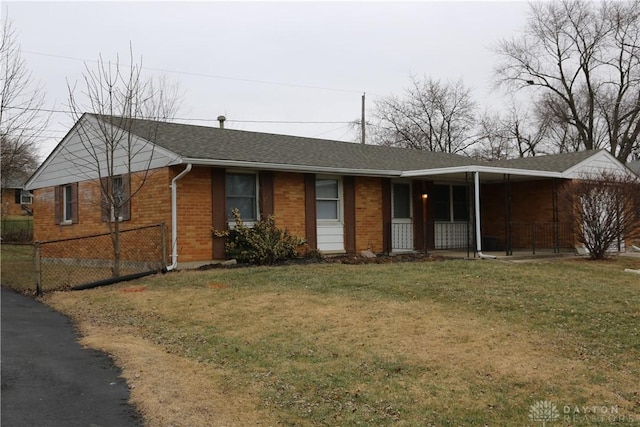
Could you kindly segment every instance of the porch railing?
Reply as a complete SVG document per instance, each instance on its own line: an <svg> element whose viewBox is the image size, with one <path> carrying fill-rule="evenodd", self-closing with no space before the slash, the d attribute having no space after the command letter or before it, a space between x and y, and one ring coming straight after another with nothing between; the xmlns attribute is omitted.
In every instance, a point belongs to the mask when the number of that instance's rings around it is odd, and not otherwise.
<svg viewBox="0 0 640 427"><path fill-rule="evenodd" d="M513 251L535 253L557 253L575 249L575 237L570 223L552 222L513 222L506 224L502 222L482 222L482 248L484 252L503 252L507 255L513 255ZM475 249L474 227L465 222L428 222L426 237L432 242L435 249ZM391 227L392 250L414 250L414 223L393 223Z"/></svg>
<svg viewBox="0 0 640 427"><path fill-rule="evenodd" d="M407 223L391 223L391 230L392 250L397 251L409 251L414 249L413 230L414 224L411 222Z"/></svg>
<svg viewBox="0 0 640 427"><path fill-rule="evenodd" d="M483 223L483 251L503 251L508 255L512 255L514 250L525 251L533 253L540 252L547 252L558 253L564 250L573 249L575 245L574 233L570 223L552 222L515 222L507 223L502 222L498 223Z"/></svg>
<svg viewBox="0 0 640 427"><path fill-rule="evenodd" d="M469 227L467 222L437 222L433 224L434 228L434 245L435 249L466 249L470 244L472 237L469 232Z"/></svg>

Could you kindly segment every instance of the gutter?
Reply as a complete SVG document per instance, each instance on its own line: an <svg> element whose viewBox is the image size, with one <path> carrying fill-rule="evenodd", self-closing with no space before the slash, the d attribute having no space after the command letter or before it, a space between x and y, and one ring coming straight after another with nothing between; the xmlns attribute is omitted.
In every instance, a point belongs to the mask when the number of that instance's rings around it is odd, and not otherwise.
<svg viewBox="0 0 640 427"><path fill-rule="evenodd" d="M319 166L296 165L247 161L207 159L191 158L185 157L181 161L202 166L214 166L232 168L257 168L265 170L272 170L288 172L297 172L327 174L355 175L385 177L401 177L402 171L391 170L359 169Z"/></svg>
<svg viewBox="0 0 640 427"><path fill-rule="evenodd" d="M482 250L481 231L480 227L481 223L480 210L480 194L479 175L479 171L474 171L474 195L475 215L476 243L476 251L479 257L483 259L496 259L496 256L482 254Z"/></svg>
<svg viewBox="0 0 640 427"><path fill-rule="evenodd" d="M563 172L546 171L512 168L476 165L468 165L466 166L460 166L418 170L405 171L401 173L400 177L417 177L469 172L474 173L478 172L498 174L507 174L519 176L554 178L564 178Z"/></svg>
<svg viewBox="0 0 640 427"><path fill-rule="evenodd" d="M166 267L166 271L173 271L177 266L178 260L177 237L177 181L190 172L192 168L192 164L188 163L182 172L172 179L171 186L171 242L172 252L171 256L172 264Z"/></svg>

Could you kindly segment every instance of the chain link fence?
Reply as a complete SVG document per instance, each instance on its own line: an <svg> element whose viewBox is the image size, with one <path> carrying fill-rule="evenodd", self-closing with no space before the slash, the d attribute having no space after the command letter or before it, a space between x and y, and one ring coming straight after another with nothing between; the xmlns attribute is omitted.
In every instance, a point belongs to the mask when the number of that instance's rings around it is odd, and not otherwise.
<svg viewBox="0 0 640 427"><path fill-rule="evenodd" d="M26 217L10 218L2 217L0 220L0 237L3 243L29 243L33 241L33 217L24 216Z"/></svg>
<svg viewBox="0 0 640 427"><path fill-rule="evenodd" d="M2 284L22 291L33 290L39 294L44 291L61 290L114 277L114 252L110 233L34 243L29 245L2 245ZM120 242L121 254L119 264L119 277L145 272L158 271L165 267L166 249L165 228L164 224L120 230Z"/></svg>

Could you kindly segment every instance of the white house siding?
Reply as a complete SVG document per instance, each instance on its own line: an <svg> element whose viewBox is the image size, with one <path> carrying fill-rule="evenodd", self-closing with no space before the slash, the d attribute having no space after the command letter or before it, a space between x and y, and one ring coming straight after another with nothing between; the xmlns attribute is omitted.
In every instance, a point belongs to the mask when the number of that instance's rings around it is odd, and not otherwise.
<svg viewBox="0 0 640 427"><path fill-rule="evenodd" d="M604 151L601 151L567 170L563 174L565 178L572 179L578 179L593 176L598 177L604 172L623 175L629 172L622 164L609 153Z"/></svg>
<svg viewBox="0 0 640 427"><path fill-rule="evenodd" d="M66 184L80 181L98 179L98 165L100 165L102 177L108 175L106 171L106 155L102 144L97 143L95 153L88 151L82 143L86 144L86 138L81 139L75 128L65 138L36 173L27 187L33 189ZM173 153L152 144L141 138L133 137L131 151L122 147L116 149L114 153L114 174L118 175L129 172L136 172L163 167L178 163L179 156ZM85 129L97 129L96 118L87 115L82 119L95 122L85 124ZM134 153L129 169L128 152Z"/></svg>
<svg viewBox="0 0 640 427"><path fill-rule="evenodd" d="M344 252L344 227L340 222L335 224L318 224L317 229L317 248L322 252L329 253L334 252Z"/></svg>

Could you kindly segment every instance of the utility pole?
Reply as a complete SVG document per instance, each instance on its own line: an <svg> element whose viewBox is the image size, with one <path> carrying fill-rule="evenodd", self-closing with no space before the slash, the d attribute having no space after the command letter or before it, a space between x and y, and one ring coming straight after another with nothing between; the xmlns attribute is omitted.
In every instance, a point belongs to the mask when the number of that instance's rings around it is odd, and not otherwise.
<svg viewBox="0 0 640 427"><path fill-rule="evenodd" d="M361 115L362 113L361 120L361 142L364 146L365 142L365 93L363 93L362 98L362 102Z"/></svg>

